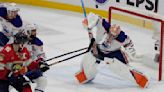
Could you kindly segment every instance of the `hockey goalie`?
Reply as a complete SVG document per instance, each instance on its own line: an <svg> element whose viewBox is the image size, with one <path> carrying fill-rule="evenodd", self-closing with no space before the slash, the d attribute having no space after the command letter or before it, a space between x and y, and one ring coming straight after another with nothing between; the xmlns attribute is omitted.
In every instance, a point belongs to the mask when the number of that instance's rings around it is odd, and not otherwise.
<svg viewBox="0 0 164 92"><path fill-rule="evenodd" d="M81 63L80 71L75 74L76 79L77 77L78 82L82 84L87 83L93 80L95 77L97 73L97 66L102 62L106 62L106 63L109 67L109 69L118 75L137 84L139 87L143 88L147 87L149 80L147 75L145 75L145 74L129 65L129 60L126 54L128 52L132 56L134 56L136 54L135 49L134 49L132 40L130 39L128 35L126 35L124 31L121 30L120 26L116 25L117 24L112 25L106 21L106 20L99 16L93 13L90 13L87 17L87 18L83 20L83 24L86 29L87 29L91 38L92 36L95 40L95 41L92 47L91 51L84 55L84 56ZM126 48L125 49L125 51L122 51L122 47Z"/></svg>

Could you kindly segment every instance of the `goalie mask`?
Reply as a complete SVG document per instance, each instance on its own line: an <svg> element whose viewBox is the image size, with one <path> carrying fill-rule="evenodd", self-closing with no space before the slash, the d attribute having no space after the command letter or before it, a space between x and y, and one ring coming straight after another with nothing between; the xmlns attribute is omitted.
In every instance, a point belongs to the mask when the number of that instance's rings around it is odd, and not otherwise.
<svg viewBox="0 0 164 92"><path fill-rule="evenodd" d="M115 24L111 26L110 29L109 36L117 37L120 33L121 31L120 26L119 26Z"/></svg>

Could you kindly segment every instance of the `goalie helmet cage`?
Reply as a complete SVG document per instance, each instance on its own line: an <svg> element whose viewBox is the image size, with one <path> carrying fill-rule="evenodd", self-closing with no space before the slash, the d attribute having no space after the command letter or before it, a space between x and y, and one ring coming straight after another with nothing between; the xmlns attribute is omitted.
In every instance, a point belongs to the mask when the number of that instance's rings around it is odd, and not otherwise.
<svg viewBox="0 0 164 92"><path fill-rule="evenodd" d="M159 27L161 27L160 30L161 31L160 34L160 53L159 51L160 55L159 65L158 69L159 67L158 75L158 79L159 81L162 80L162 67L163 67L162 65L164 57L163 58L164 50L163 46L164 44L164 17L162 20L161 16L159 17L160 16L156 17L151 16L154 15L156 15L154 16L158 15L158 14L148 11L141 10L133 8L131 9L123 7L115 7L111 6L110 8L109 6L109 23L113 22L111 21L112 19L112 11L115 11L128 14L132 16L135 16L143 18L147 20L151 20L159 22L161 26ZM146 12L147 14L147 15L145 14Z"/></svg>

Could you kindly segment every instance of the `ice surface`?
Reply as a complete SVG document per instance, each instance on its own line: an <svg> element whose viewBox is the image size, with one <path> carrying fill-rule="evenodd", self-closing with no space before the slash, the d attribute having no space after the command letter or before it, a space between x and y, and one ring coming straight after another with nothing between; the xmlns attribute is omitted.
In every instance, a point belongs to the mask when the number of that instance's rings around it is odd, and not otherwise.
<svg viewBox="0 0 164 92"><path fill-rule="evenodd" d="M48 58L52 57L74 50L85 47L87 47L89 43L87 31L84 30L82 26L81 22L83 18L82 14L80 14L64 11L48 9L43 8L39 7L34 7L30 6L20 5L21 9L20 13L24 20L35 23L37 24L39 29L38 34L39 37L43 40L44 44L44 49ZM120 77L111 72L103 62L98 68L99 72L94 81L91 83L84 85L82 85L78 84L74 76L75 73L79 70L80 62L82 56L70 60L56 65L54 65L45 75L47 76L48 82L47 89L46 87L46 92L101 92L154 92L163 92L164 88L164 82L158 82L154 80L155 79L150 80L150 84L148 88L144 89L141 89L135 85L135 84L123 79ZM127 32L133 40L136 45L136 48L139 53L148 53L152 52L153 44L153 40L149 38L151 38L151 36L149 32L146 33L141 30L139 30L135 28L127 28L127 27L130 24L124 25L123 24L122 28L127 31ZM144 71L148 70L149 74L150 73L155 70L151 70L143 67L141 66L143 65L135 62L131 64L134 65L138 68L142 69ZM142 48L142 44L147 46L147 48ZM51 63L56 61L60 59L52 60L52 61L48 63ZM32 84L32 88L34 89L35 85L36 84ZM146 40L148 43L144 44L146 43L142 40ZM12 90L12 92L15 92L15 90ZM132 30L136 30L137 31L132 31Z"/></svg>

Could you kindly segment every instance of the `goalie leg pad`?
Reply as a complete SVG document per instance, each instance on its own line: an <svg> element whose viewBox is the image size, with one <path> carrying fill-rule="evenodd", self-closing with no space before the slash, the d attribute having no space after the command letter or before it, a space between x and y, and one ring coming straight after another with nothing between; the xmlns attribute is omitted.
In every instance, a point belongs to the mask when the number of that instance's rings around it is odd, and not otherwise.
<svg viewBox="0 0 164 92"><path fill-rule="evenodd" d="M97 73L97 66L98 64L96 62L96 58L91 54L93 53L89 52L86 54L85 55L82 60L81 67L80 71L75 74L75 76L78 81L78 82L82 84L87 83L94 79Z"/></svg>
<svg viewBox="0 0 164 92"><path fill-rule="evenodd" d="M75 77L77 78L78 82L82 84L83 83L84 83L88 80L85 74L83 68L82 71L81 71L77 73L76 73Z"/></svg>
<svg viewBox="0 0 164 92"><path fill-rule="evenodd" d="M114 58L112 64L111 61L107 61L110 60L112 59L108 59L104 58L106 59L104 60L109 62L111 63L107 65L109 65L109 69L115 73L116 74L120 76L120 77L124 77L123 78L133 82L137 84L139 87L144 88L148 85L148 77L144 74L135 69L133 69L129 66L125 64L124 64L120 61L118 59Z"/></svg>
<svg viewBox="0 0 164 92"><path fill-rule="evenodd" d="M132 70L130 71L132 75L133 75L135 79L137 84L142 88L145 88L148 84L148 78L142 74L142 73L135 70Z"/></svg>

